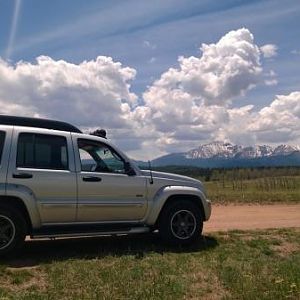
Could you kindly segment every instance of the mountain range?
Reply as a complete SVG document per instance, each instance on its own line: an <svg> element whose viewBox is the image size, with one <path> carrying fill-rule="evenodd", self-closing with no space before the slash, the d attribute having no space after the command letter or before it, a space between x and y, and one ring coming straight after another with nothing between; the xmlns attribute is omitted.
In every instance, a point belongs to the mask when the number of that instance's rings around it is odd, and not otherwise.
<svg viewBox="0 0 300 300"><path fill-rule="evenodd" d="M216 141L211 143L200 145L198 148L192 149L186 152L169 154L157 158L152 161L152 165L156 167L171 165L186 166L193 166L207 168L221 168L244 167L279 166L300 166L300 146L282 145L275 146L265 145L244 146L220 141Z"/></svg>

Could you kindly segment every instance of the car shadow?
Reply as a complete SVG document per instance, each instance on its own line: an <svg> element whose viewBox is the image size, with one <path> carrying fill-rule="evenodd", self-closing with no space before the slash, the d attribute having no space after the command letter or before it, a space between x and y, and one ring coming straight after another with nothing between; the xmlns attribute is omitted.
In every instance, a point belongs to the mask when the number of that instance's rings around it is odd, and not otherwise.
<svg viewBox="0 0 300 300"><path fill-rule="evenodd" d="M134 235L93 237L46 240L30 240L26 241L24 246L17 256L10 258L1 258L0 264L15 268L20 268L37 266L41 263L50 263L53 261L61 261L69 259L88 259L103 258L107 256L115 256L132 255L137 259L142 259L148 253L153 252L163 255L167 253L184 253L206 251L218 246L218 241L213 237L204 235L198 242L188 246L168 246L161 241L157 233L144 234Z"/></svg>

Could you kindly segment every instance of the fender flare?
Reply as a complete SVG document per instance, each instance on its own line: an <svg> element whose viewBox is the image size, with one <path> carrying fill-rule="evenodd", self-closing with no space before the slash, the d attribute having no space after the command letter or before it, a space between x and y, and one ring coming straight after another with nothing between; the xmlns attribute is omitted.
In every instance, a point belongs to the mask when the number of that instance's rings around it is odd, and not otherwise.
<svg viewBox="0 0 300 300"><path fill-rule="evenodd" d="M27 210L32 226L32 228L37 228L41 226L41 221L36 199L34 194L33 191L26 187L27 186L12 184L7 184L6 187L6 196L11 197L9 196L18 198L23 201L24 204Z"/></svg>
<svg viewBox="0 0 300 300"><path fill-rule="evenodd" d="M160 213L168 199L172 196L196 196L199 200L202 205L204 214L204 219L205 221L209 219L211 213L210 202L206 200L204 193L199 189L195 187L179 186L167 186L162 188L158 191L153 199L150 211L146 218L146 223L149 225L154 225L158 218Z"/></svg>

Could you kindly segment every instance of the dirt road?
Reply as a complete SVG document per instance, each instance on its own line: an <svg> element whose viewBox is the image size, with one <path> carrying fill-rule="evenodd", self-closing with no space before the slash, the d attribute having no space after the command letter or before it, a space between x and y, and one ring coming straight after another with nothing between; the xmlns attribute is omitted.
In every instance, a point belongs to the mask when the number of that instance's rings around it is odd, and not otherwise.
<svg viewBox="0 0 300 300"><path fill-rule="evenodd" d="M272 228L295 227L300 227L300 204L296 205L243 205L213 206L213 209L211 218L204 226L204 232L220 231L236 229L246 230L247 229L261 229Z"/></svg>

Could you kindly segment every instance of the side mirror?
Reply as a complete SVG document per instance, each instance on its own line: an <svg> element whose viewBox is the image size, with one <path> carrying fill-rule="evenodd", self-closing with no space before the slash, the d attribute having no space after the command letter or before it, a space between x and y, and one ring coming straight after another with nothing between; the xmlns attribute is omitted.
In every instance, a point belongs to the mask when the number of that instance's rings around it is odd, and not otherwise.
<svg viewBox="0 0 300 300"><path fill-rule="evenodd" d="M129 162L125 162L124 164L125 172L128 176L132 176L136 175L135 171L134 170L131 166Z"/></svg>

